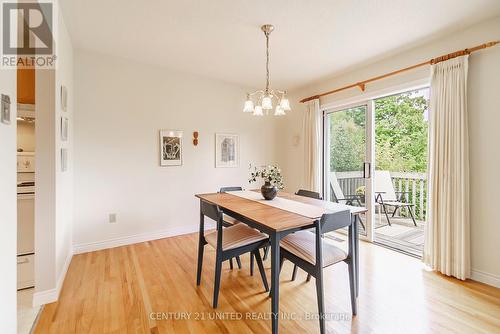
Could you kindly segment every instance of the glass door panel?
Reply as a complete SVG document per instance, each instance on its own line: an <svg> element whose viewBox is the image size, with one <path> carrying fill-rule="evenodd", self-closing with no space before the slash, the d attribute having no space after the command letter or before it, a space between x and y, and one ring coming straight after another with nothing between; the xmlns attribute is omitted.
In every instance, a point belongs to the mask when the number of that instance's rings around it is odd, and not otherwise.
<svg viewBox="0 0 500 334"><path fill-rule="evenodd" d="M370 206L366 199L368 198L367 185L370 172L369 146L367 140L370 136L368 131L371 127L367 126L369 117L369 104L363 104L348 108L325 113L324 121L325 143L324 189L325 199L338 203L369 208ZM358 222L359 226L358 230L361 234L366 236L369 229L367 215L362 214Z"/></svg>
<svg viewBox="0 0 500 334"><path fill-rule="evenodd" d="M373 240L378 243L418 257L422 256L424 245L424 230L427 218L426 206L427 202L427 162L428 140L428 117L429 87L401 93L374 99L375 164L374 181L374 196L376 200L374 212L374 229Z"/></svg>

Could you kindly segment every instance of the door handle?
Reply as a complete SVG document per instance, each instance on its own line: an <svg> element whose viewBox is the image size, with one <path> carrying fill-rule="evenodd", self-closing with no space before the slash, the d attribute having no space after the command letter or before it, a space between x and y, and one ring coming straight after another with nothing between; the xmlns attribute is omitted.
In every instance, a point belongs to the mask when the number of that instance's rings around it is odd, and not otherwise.
<svg viewBox="0 0 500 334"><path fill-rule="evenodd" d="M363 178L367 179L370 178L371 178L371 163L367 162L364 162L363 165Z"/></svg>

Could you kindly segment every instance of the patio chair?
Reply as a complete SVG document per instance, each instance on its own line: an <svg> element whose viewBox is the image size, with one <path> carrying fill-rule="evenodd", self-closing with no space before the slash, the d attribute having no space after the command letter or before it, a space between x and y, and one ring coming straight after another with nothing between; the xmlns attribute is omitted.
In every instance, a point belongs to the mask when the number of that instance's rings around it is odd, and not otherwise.
<svg viewBox="0 0 500 334"><path fill-rule="evenodd" d="M344 195L336 176L336 172L330 172L330 188L332 196L331 200L337 203L343 202L344 205L359 206L359 207L363 206L361 201L363 196L355 194L349 195ZM357 218L362 226L364 230L366 230L365 226L361 219L362 218Z"/></svg>
<svg viewBox="0 0 500 334"><path fill-rule="evenodd" d="M339 203L344 202L343 204L355 206L362 206L361 201L361 196L356 194L348 195L344 195L336 176L336 172L330 172L330 189L333 196L332 201Z"/></svg>
<svg viewBox="0 0 500 334"><path fill-rule="evenodd" d="M387 206L394 207L394 211L391 213L393 218L399 208L403 207L407 208L415 226L417 226L414 216L413 212L414 204L406 202L404 195L409 192L396 192L393 185L390 173L389 171L375 171L375 184L376 204L380 206L384 212L389 225L392 226L390 220L387 209Z"/></svg>

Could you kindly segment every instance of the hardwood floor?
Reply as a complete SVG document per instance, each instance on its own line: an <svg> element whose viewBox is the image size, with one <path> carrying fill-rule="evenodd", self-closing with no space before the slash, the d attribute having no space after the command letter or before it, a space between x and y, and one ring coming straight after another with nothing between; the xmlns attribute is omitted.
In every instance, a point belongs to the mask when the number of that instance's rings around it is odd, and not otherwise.
<svg viewBox="0 0 500 334"><path fill-rule="evenodd" d="M34 333L270 333L270 300L264 290L259 275L249 276L249 256L242 257L243 269L230 270L228 262L223 269L218 310L211 309L215 251L206 246L201 287L196 286L197 233L73 256L58 303L46 304ZM424 270L419 260L368 243L360 242L360 295L358 301L358 315L351 320L347 269L344 263L325 269L325 303L328 314L327 329L329 333L500 333L500 290L472 281L462 282ZM285 262L280 281L280 310L288 319L280 320L280 333L319 333L319 325L316 319L307 320L307 316L316 316L317 306L314 279L306 284L304 272L300 271L295 282L290 282L292 267L291 262ZM265 265L269 275L270 264L267 260Z"/></svg>

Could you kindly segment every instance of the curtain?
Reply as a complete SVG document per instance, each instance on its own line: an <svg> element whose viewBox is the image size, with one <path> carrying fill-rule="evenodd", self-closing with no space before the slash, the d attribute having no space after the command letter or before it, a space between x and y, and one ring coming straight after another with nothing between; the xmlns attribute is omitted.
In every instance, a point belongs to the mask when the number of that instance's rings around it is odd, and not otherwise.
<svg viewBox="0 0 500 334"><path fill-rule="evenodd" d="M321 172L322 150L322 119L320 110L319 99L315 99L307 103L307 109L304 115L303 129L304 135L304 185L306 189L318 192L321 192Z"/></svg>
<svg viewBox="0 0 500 334"><path fill-rule="evenodd" d="M469 157L468 134L467 105L467 90L468 56L463 56L433 65L431 69L431 87L429 129L429 159L428 220L425 230L424 262L433 269L449 276L453 276L463 280L470 277L470 238L469 205Z"/></svg>

